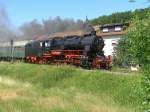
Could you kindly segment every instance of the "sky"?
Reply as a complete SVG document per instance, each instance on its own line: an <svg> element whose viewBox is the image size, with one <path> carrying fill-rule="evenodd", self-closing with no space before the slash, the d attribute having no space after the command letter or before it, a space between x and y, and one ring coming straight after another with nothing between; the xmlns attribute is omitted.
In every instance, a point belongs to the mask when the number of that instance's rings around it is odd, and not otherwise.
<svg viewBox="0 0 150 112"><path fill-rule="evenodd" d="M86 16L90 19L98 17L104 15L108 15L115 12L119 12L132 10L141 8L145 8L149 6L150 4L145 2L147 1L145 0L135 0L137 1L133 3L129 3L128 0L0 0L0 1L5 7L12 24L13 23L16 27L19 27L21 24L32 21L34 19L36 19L40 21L43 19L53 18L59 16L62 18L72 18L76 20L79 19L85 20Z"/></svg>

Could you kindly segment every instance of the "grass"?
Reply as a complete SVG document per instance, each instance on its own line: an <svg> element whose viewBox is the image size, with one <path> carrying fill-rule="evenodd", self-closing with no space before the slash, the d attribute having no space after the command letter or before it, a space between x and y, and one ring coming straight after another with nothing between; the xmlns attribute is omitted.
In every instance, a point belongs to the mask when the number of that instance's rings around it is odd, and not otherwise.
<svg viewBox="0 0 150 112"><path fill-rule="evenodd" d="M0 65L0 112L140 112L140 108L142 97L140 85L141 75L137 73L121 74L115 74L110 72L95 70L91 71L64 65L60 66L39 65L19 63L15 63L13 64L1 62Z"/></svg>

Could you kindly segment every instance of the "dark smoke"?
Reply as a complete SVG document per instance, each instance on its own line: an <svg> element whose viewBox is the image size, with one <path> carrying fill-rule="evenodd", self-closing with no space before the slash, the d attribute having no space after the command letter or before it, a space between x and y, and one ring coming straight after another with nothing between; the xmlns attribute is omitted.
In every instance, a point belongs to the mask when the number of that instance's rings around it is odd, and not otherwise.
<svg viewBox="0 0 150 112"><path fill-rule="evenodd" d="M13 31L11 29L11 25L9 20L8 15L3 5L0 3L0 41L4 41L9 40L12 38L14 38L14 34L15 35Z"/></svg>
<svg viewBox="0 0 150 112"><path fill-rule="evenodd" d="M0 6L0 26L6 25L6 24L8 20L8 16L7 18L6 12L3 7Z"/></svg>
<svg viewBox="0 0 150 112"><path fill-rule="evenodd" d="M71 31L77 30L81 29L83 25L83 21L79 20L76 21L72 19L62 19L59 17L55 17L57 18L51 19L51 18L47 20L43 20L42 22L43 22L44 31L45 29L46 33L50 33L49 34L58 32Z"/></svg>
<svg viewBox="0 0 150 112"><path fill-rule="evenodd" d="M23 24L20 28L16 29L15 28L11 23L9 19L8 13L7 13L3 4L1 2L0 4L0 41L10 41L12 39L17 39L21 40L28 39L33 39L35 36L48 35L59 32L72 31L80 30L83 29L84 23L82 20L67 19L63 19L59 17L52 18L46 19L44 19L40 22L36 20L36 19L30 22Z"/></svg>
<svg viewBox="0 0 150 112"><path fill-rule="evenodd" d="M51 18L43 20L41 21L43 22L40 22L36 20L34 20L28 23L23 24L20 28L20 29L23 33L23 38L30 39L34 37L34 36L47 35L48 35L59 32L72 31L81 30L84 24L85 23L81 20L76 20L76 21L72 19L61 19L60 17L56 17L56 18L51 19L53 18Z"/></svg>

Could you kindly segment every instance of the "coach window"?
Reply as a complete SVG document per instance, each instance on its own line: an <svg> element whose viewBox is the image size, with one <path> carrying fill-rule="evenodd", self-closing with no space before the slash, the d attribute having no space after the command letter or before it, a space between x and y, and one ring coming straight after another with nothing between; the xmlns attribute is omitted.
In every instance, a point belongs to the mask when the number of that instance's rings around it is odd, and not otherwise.
<svg viewBox="0 0 150 112"><path fill-rule="evenodd" d="M43 43L41 41L40 43L40 47L42 47Z"/></svg>
<svg viewBox="0 0 150 112"><path fill-rule="evenodd" d="M48 47L48 42L45 42L45 47Z"/></svg>
<svg viewBox="0 0 150 112"><path fill-rule="evenodd" d="M51 45L51 41L48 41L48 47L52 46Z"/></svg>
<svg viewBox="0 0 150 112"><path fill-rule="evenodd" d="M50 41L46 41L45 43L45 47L50 47L51 45Z"/></svg>

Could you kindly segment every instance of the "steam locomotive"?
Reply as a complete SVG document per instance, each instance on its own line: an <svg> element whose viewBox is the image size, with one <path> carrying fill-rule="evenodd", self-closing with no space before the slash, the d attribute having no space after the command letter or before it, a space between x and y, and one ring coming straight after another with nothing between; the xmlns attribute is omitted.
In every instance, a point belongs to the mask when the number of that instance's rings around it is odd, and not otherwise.
<svg viewBox="0 0 150 112"><path fill-rule="evenodd" d="M61 37L55 37L44 40L34 41L21 43L21 41L19 44L15 44L11 42L11 44L6 44L5 46L1 44L0 47L0 60L7 60L16 59L23 60L28 63L43 64L69 64L82 67L85 68L92 69L90 68L105 69L110 69L111 58L109 57L104 56L103 48L104 46L104 41L102 37L98 36L97 36L95 32L90 32L92 33L81 36L75 36L77 35L71 36L67 36L63 38Z"/></svg>
<svg viewBox="0 0 150 112"><path fill-rule="evenodd" d="M103 37L98 36L97 37L95 33L91 33L83 36L68 36L63 38L61 37L54 37L54 38L42 41L34 41L30 43L26 44L25 48L25 52L26 56L25 61L31 63L50 64L62 64L62 63L66 64L70 64L83 67L84 68L89 68L106 69L110 69L110 65L111 61L110 57L105 57L104 54L103 50L102 50L104 46L104 42L102 38Z"/></svg>

